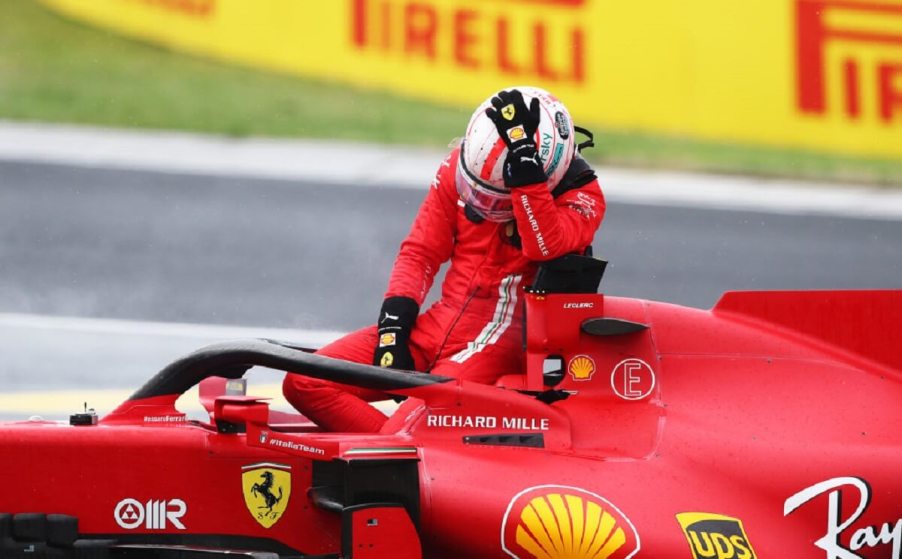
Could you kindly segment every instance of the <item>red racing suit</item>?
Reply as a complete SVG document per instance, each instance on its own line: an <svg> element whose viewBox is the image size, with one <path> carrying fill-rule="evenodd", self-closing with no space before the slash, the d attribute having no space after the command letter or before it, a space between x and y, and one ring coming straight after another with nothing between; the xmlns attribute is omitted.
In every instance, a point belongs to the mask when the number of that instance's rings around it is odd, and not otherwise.
<svg viewBox="0 0 902 559"><path fill-rule="evenodd" d="M413 299L421 306L442 263L450 261L439 300L418 316L409 341L416 370L491 384L502 375L524 372L522 300L523 288L531 284L540 263L589 247L605 213L605 201L593 171L577 156L570 168L580 164L584 171L574 178L567 174L553 194L545 182L512 189L514 222L500 223L476 220L459 199L455 181L460 149L454 149L441 164L408 235L402 243L390 277L386 297L404 296ZM387 417L365 402L389 398L384 394L289 373L282 386L285 397L298 410L326 430L348 432L378 432ZM354 332L320 349L318 354L371 365L377 343L377 329L374 324Z"/></svg>

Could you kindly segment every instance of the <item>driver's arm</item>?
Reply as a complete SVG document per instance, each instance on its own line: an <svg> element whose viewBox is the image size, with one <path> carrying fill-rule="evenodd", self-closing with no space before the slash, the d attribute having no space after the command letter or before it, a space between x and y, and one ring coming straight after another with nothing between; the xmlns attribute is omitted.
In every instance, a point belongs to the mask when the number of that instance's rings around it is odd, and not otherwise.
<svg viewBox="0 0 902 559"><path fill-rule="evenodd" d="M550 260L575 251L580 251L591 244L595 234L601 223L605 212L605 201L597 180L593 180L580 187L566 192L554 199L545 182L515 188L512 192L513 209L525 256L531 260L540 261Z"/></svg>
<svg viewBox="0 0 902 559"><path fill-rule="evenodd" d="M402 243L392 271L377 323L377 345L374 351L373 364L379 366L413 371L416 365L408 344L420 308L442 263L450 258L454 242L457 208L457 196L451 172L452 152L441 165L409 232Z"/></svg>
<svg viewBox="0 0 902 559"><path fill-rule="evenodd" d="M451 255L456 224L457 208L457 195L451 170L452 153L442 163L407 236L403 241L393 267L385 297L406 297L415 301L418 306L422 304L441 265L449 259Z"/></svg>

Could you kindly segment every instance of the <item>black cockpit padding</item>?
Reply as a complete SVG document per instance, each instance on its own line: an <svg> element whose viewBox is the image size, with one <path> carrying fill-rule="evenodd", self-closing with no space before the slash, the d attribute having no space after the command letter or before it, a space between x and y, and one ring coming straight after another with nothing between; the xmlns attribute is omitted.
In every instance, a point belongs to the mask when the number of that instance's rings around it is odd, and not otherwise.
<svg viewBox="0 0 902 559"><path fill-rule="evenodd" d="M597 293L607 262L587 255L569 254L544 263L540 266L535 279L531 288L532 292L592 294Z"/></svg>

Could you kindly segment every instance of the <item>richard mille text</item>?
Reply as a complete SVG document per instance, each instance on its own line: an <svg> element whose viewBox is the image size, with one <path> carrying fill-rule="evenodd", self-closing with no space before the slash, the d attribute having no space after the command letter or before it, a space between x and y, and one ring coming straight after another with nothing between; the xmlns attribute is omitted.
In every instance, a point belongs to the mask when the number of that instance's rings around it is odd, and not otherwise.
<svg viewBox="0 0 902 559"><path fill-rule="evenodd" d="M544 431L549 429L549 419L545 418L510 417L480 416L449 415L431 415L427 417L427 426L432 427L457 428L477 428L492 429L500 427L504 429L527 431Z"/></svg>

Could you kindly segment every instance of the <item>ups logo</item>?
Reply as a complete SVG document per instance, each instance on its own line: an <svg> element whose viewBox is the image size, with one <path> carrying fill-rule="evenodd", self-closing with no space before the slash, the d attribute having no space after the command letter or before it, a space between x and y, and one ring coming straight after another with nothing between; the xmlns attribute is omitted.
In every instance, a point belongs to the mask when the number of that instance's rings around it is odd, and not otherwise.
<svg viewBox="0 0 902 559"><path fill-rule="evenodd" d="M683 530L695 559L757 559L740 520L735 518L709 513L679 513L676 517Z"/></svg>

